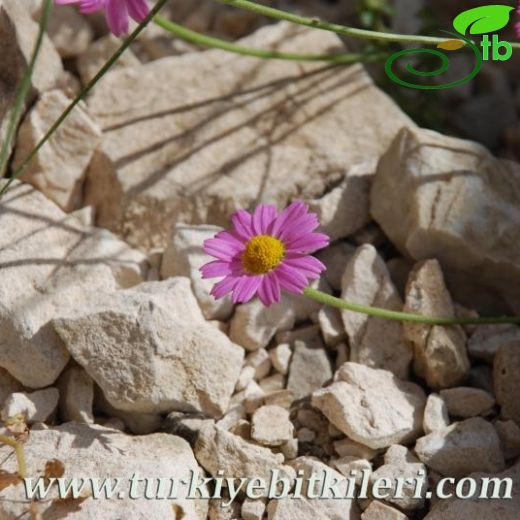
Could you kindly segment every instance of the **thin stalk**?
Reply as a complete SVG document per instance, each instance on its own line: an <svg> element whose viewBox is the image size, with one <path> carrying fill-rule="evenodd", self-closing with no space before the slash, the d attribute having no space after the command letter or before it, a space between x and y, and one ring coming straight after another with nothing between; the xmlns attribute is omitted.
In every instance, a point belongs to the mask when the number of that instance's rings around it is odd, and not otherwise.
<svg viewBox="0 0 520 520"><path fill-rule="evenodd" d="M434 317L395 311L385 309L357 304L335 297L309 287L304 290L304 294L317 302L335 307L342 310L346 310L367 315L396 321L400 321L420 323L430 325L471 325L494 324L520 324L520 316L487 317L477 318Z"/></svg>
<svg viewBox="0 0 520 520"><path fill-rule="evenodd" d="M215 48L245 56L249 56L264 59L274 59L298 61L323 61L335 64L344 64L362 61L374 61L388 57L388 54L380 53L344 53L330 54L292 53L246 47L217 38L205 35L187 28L172 21L168 20L161 16L156 16L154 20L156 24L180 38L195 44L211 48Z"/></svg>
<svg viewBox="0 0 520 520"><path fill-rule="evenodd" d="M0 199L6 192L12 183L21 173L31 161L72 111L90 92L93 88L139 35L153 18L157 15L164 6L168 0L159 0L155 5L148 15L137 27L86 86L81 91L68 106L33 149L15 170L10 178L0 190Z"/></svg>
<svg viewBox="0 0 520 520"><path fill-rule="evenodd" d="M9 437L4 435L0 435L0 443L5 444L14 448L17 460L18 468L18 474L20 478L24 479L27 475L27 469L25 457L22 443L19 442Z"/></svg>
<svg viewBox="0 0 520 520"><path fill-rule="evenodd" d="M25 71L16 95L13 109L10 116L5 139L0 150L0 179L4 176L5 171L9 157L12 143L21 118L24 110L25 103L31 84L34 69L40 52L52 7L52 0L45 0L45 2L39 26L39 30L30 61Z"/></svg>
<svg viewBox="0 0 520 520"><path fill-rule="evenodd" d="M435 45L448 41L446 38L400 34L374 31L355 28L319 20L320 19L306 17L290 13L274 8L270 7L248 0L215 0L223 4L251 11L261 15L280 20L291 22L296 24L319 29L350 37L361 39L375 40L384 42L393 43ZM520 43L514 43L510 42L513 48L520 49Z"/></svg>

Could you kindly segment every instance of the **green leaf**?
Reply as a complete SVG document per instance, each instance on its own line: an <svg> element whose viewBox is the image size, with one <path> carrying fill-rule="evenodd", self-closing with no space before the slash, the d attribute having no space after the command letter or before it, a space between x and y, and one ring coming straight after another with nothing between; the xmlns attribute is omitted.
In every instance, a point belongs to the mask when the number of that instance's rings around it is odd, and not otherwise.
<svg viewBox="0 0 520 520"><path fill-rule="evenodd" d="M503 5L489 5L471 9L463 12L454 19L453 26L460 33L465 35L469 28L469 33L475 35L495 32L506 26L509 22L510 14L514 7Z"/></svg>

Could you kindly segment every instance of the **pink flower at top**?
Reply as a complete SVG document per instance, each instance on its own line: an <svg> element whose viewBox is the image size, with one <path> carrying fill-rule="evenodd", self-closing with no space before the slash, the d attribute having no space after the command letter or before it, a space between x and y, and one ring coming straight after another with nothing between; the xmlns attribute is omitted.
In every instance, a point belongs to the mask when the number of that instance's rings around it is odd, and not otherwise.
<svg viewBox="0 0 520 520"><path fill-rule="evenodd" d="M297 200L280 213L274 205L260 204L252 214L244 210L238 210L232 217L232 228L218 233L215 237L204 242L203 248L206 253L217 259L201 267L202 278L224 277L212 289L211 294L218 300L231 292L233 303L245 303L257 295L264 305L268 306L280 300L282 289L300 295L311 280L318 279L325 268L321 261L309 255L329 244L329 237L323 234L313 232L319 225L317 215L309 212L307 205Z"/></svg>
<svg viewBox="0 0 520 520"><path fill-rule="evenodd" d="M56 4L61 5L79 3L81 13L90 13L105 9L107 23L112 33L119 37L128 33L129 27L129 17L138 22L143 21L149 13L149 8L147 0L55 0Z"/></svg>

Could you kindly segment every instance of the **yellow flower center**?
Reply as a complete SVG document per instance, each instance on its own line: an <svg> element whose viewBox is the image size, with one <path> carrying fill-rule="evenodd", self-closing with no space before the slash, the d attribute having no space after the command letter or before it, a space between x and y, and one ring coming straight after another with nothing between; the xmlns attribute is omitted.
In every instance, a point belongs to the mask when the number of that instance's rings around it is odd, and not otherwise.
<svg viewBox="0 0 520 520"><path fill-rule="evenodd" d="M250 274L263 274L267 273L279 265L285 255L285 248L283 243L278 239L274 237L266 235L259 235L250 239L247 244L244 252L242 256L242 261L245 271Z"/></svg>

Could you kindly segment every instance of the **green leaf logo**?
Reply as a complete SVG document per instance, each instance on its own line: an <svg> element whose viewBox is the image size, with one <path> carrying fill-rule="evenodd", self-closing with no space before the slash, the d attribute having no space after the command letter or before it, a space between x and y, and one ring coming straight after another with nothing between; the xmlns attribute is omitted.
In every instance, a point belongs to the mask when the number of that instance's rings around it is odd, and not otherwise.
<svg viewBox="0 0 520 520"><path fill-rule="evenodd" d="M453 26L460 34L466 34L469 28L469 33L475 35L495 32L506 26L509 22L511 11L513 11L514 7L503 5L489 5L471 9L463 12L454 19Z"/></svg>

